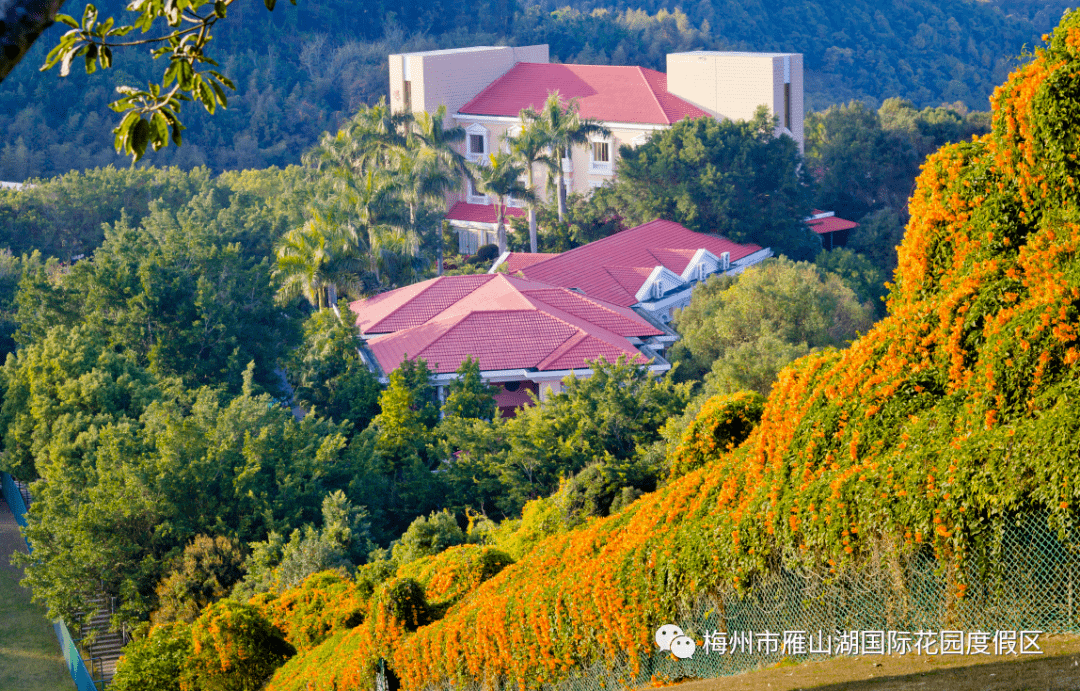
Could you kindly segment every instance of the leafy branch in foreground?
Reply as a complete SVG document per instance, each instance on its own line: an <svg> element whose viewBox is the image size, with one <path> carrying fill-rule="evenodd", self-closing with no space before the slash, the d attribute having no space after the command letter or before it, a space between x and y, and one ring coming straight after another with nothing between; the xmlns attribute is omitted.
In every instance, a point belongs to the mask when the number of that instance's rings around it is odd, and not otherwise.
<svg viewBox="0 0 1080 691"><path fill-rule="evenodd" d="M210 31L215 24L226 17L227 9L236 0L133 0L126 9L139 14L133 23L117 25L112 17L100 22L97 8L92 3L86 6L80 22L70 16L57 14L55 19L71 28L48 55L42 72L60 64L60 76L68 76L73 61L83 57L87 74L112 67L113 49L151 46L153 58L167 57L169 62L159 83L148 83L146 90L124 85L116 88L122 97L109 105L114 111L126 114L114 131L116 152L131 155L136 162L144 155L148 145L155 151L168 145L170 138L178 147L182 141L181 133L184 128L179 116L182 101L198 100L212 115L218 106L227 107L226 89L235 90L234 82L215 69L219 64L204 53L212 37ZM157 20L163 20L170 30L160 35L131 40L122 40L136 28L146 35L162 24ZM263 0L268 10L273 10L277 0Z"/></svg>

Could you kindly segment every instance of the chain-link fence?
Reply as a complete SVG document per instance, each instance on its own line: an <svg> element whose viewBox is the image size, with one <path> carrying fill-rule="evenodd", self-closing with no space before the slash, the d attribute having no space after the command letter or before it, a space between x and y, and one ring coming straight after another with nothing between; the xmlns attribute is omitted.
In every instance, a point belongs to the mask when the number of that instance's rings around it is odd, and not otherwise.
<svg viewBox="0 0 1080 691"><path fill-rule="evenodd" d="M930 654L935 655L1029 654L1038 651L1040 634L1079 631L1080 565L1073 529L1050 530L1044 517L1009 521L985 542L991 545L961 578L942 567L929 550L906 550L882 544L857 567L848 567L835 574L780 570L758 580L744 595L700 596L690 609L670 622L695 643L689 658L658 650L634 665L626 654L597 663L568 679L545 688L549 691L612 691L618 688L647 686L655 679L665 682L693 678L715 678L790 661L798 662L842 655ZM679 655L690 652L684 640ZM503 688L517 688L510 679Z"/></svg>

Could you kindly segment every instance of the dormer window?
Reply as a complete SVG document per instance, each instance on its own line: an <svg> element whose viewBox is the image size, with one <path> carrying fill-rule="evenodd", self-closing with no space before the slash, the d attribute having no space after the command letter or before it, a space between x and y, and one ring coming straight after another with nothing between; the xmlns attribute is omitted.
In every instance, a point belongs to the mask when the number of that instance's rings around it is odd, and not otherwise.
<svg viewBox="0 0 1080 691"><path fill-rule="evenodd" d="M661 283L658 281L654 283L651 290L653 299L661 299L663 292L663 288Z"/></svg>
<svg viewBox="0 0 1080 691"><path fill-rule="evenodd" d="M476 161L482 156L490 153L488 140L489 134L487 129L481 125L477 124L472 124L466 130L466 158L471 161Z"/></svg>

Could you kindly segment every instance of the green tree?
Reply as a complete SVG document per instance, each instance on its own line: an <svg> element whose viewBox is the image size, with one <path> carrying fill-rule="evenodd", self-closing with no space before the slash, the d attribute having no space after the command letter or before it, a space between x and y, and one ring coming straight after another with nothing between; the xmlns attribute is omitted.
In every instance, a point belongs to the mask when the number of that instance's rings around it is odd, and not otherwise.
<svg viewBox="0 0 1080 691"><path fill-rule="evenodd" d="M886 293L884 272L866 257L848 248L838 248L833 250L820 252L814 262L822 271L836 275L853 291L860 302L870 305L877 316L885 316L885 298Z"/></svg>
<svg viewBox="0 0 1080 691"><path fill-rule="evenodd" d="M433 512L428 516L415 519L393 548L393 560L402 566L423 557L437 554L453 546L466 543L466 537L453 514L446 510Z"/></svg>
<svg viewBox="0 0 1080 691"><path fill-rule="evenodd" d="M560 222L565 218L567 186L561 159L568 159L574 146L587 145L593 136L610 137L610 130L595 119L580 117L578 103L572 98L567 104L557 91L552 91L538 112L524 111L521 116L526 118L530 128L539 133L539 137L547 143L556 166L555 171L559 217Z"/></svg>
<svg viewBox="0 0 1080 691"><path fill-rule="evenodd" d="M361 506L354 506L340 490L325 496L322 506L322 525L318 528L310 524L293 531L287 542L275 530L264 540L250 544L252 551L245 563L246 575L233 591L234 598L247 600L258 593L271 591L280 592L296 587L312 574L332 569L349 573L364 560L372 546L367 509Z"/></svg>
<svg viewBox="0 0 1080 691"><path fill-rule="evenodd" d="M283 633L269 622L256 607L226 599L209 606L191 626L192 652L187 659L180 677L180 691L259 691L278 667L295 654L294 647L285 641Z"/></svg>
<svg viewBox="0 0 1080 691"><path fill-rule="evenodd" d="M46 267L27 274L17 296L20 344L40 339L55 325L83 325L133 357L134 362L161 377L179 377L189 386L224 384L237 393L245 366L254 360L256 381L265 389L276 390L280 382L274 367L293 337L287 314L274 305L269 265L264 254L246 252L244 243L235 241L204 215L215 215L215 209L205 207L200 197L180 211L156 209L137 228L123 219L107 230L104 244L95 251L93 259L53 272Z"/></svg>
<svg viewBox="0 0 1080 691"><path fill-rule="evenodd" d="M356 272L359 265L356 255L357 249L342 227L317 215L300 228L292 230L283 237L275 249L276 263L274 275L280 282L279 295L280 301L287 302L302 294L316 309L323 310L330 306L329 301L330 290L335 292L338 286L344 287L354 285Z"/></svg>
<svg viewBox="0 0 1080 691"><path fill-rule="evenodd" d="M265 538L270 531L289 532L316 519L329 481L347 482L354 474L340 456L346 441L338 427L312 415L299 422L268 395L252 395L250 374L244 394L222 404L221 393L205 388L189 393L173 383L165 386L118 357L112 350L74 330L68 353L57 350L65 331L57 328L45 344L26 347L5 366L5 404L24 401L18 415L5 418L4 439L28 458L41 479L33 484L34 499L25 533L35 552L25 559L28 585L53 615L72 623L91 609L86 602L98 594L120 598L119 621L129 624L144 619L159 606L155 589L196 534L213 534L245 543ZM22 445L15 445L20 429L37 430ZM49 364L42 369L39 357L49 357Z"/></svg>
<svg viewBox="0 0 1080 691"><path fill-rule="evenodd" d="M706 379L705 391L711 394L750 390L767 395L778 371L793 360L819 348L841 347L869 328L874 319L873 307L862 303L838 275L825 273L812 264L795 262L781 258L752 267L734 281L727 277L712 278L696 291L689 307L677 314L674 323L682 338L671 349L671 358L679 364L678 374L685 379Z"/></svg>
<svg viewBox="0 0 1080 691"><path fill-rule="evenodd" d="M380 389L377 379L368 369L358 351L358 343L355 329L342 321L329 309L312 314L305 323L303 343L291 354L288 364L289 378L294 387L294 402L319 414L340 422L349 421L356 432L363 430L378 412L378 400Z"/></svg>
<svg viewBox="0 0 1080 691"><path fill-rule="evenodd" d="M568 478L593 463L602 462L623 467L659 439L660 430L667 418L681 411L689 399L690 386L653 376L644 367L621 358L616 363L609 363L601 359L591 363L593 374L585 379L566 378L564 391L552 396L542 405L521 408L513 419L448 427L449 444L458 448L447 474L461 482L470 481L478 485L477 490L490 489L492 479L497 482L498 496L477 494L471 503L474 508L483 507L480 500L491 501L504 516L517 516L527 501L553 493L559 486L560 478Z"/></svg>
<svg viewBox="0 0 1080 691"><path fill-rule="evenodd" d="M478 361L469 356L457 370L458 378L448 384L446 399L442 407L444 417L468 418L490 420L495 416L495 395L498 391L497 387L484 384L482 380Z"/></svg>
<svg viewBox="0 0 1080 691"><path fill-rule="evenodd" d="M242 569L244 557L237 542L220 536L197 535L186 547L169 574L157 585L156 592L159 606L151 616L151 621L156 624L178 621L189 623L194 622L203 608L228 595L233 586L243 575Z"/></svg>
<svg viewBox="0 0 1080 691"><path fill-rule="evenodd" d="M811 211L811 181L803 166L796 142L787 136L774 136L777 121L762 107L751 121L721 121L711 118L684 119L668 129L655 133L648 142L635 148L622 146L617 167L618 176L612 188L596 191L594 204L618 208L630 226L661 218L675 221L698 232L719 234L738 242L754 242L793 257L810 259L820 245L802 223Z"/></svg>
<svg viewBox="0 0 1080 691"><path fill-rule="evenodd" d="M526 187L536 195L535 166L539 164L546 168L550 174L558 170L559 165L555 157L550 154L550 146L539 119L539 115L530 107L520 112L520 132L516 135L508 138L512 153L525 168ZM537 203L535 198L528 202L529 252L538 253L537 210Z"/></svg>
<svg viewBox="0 0 1080 691"><path fill-rule="evenodd" d="M153 627L145 637L134 639L124 647L122 656L118 663L110 688L120 691L181 691L180 676L192 651L191 625L183 622L173 622Z"/></svg>
<svg viewBox="0 0 1080 691"><path fill-rule="evenodd" d="M497 235L497 244L500 253L505 252L507 245L505 223L505 211L509 197L530 203L535 202L535 193L519 181L525 171L525 166L521 164L513 154L505 152L491 153L470 168L477 189L480 193L493 198L496 215Z"/></svg>
<svg viewBox="0 0 1080 691"><path fill-rule="evenodd" d="M395 467L409 460L422 458L428 435L428 428L417 409L419 405L416 395L410 385L408 374L403 368L398 368L390 374L388 387L381 393L379 401L380 412L373 422L379 431L375 447L377 454Z"/></svg>

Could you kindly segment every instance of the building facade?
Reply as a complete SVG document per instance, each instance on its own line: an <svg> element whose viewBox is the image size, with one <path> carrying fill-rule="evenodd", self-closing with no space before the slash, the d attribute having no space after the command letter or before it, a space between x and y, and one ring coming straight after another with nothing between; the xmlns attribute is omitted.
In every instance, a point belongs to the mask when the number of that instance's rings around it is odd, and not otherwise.
<svg viewBox="0 0 1080 691"><path fill-rule="evenodd" d="M474 162L504 146L504 138L520 130L519 112L528 106L538 111L550 93L557 91L566 100L575 99L582 117L599 121L611 131L610 136L592 137L587 146L575 148L562 164L569 191L585 194L613 178L620 146L639 146L653 134L689 116L749 120L760 105L765 105L779 118L778 134L788 134L803 148L803 65L802 54L709 52L701 51L668 55L666 73L635 66L550 64L547 44L521 47L482 47L393 55L389 56L390 104L395 112L431 112L443 104L448 110L447 126L461 126L467 134L460 153ZM483 221L488 214L477 208L493 203L466 183L463 191L450 197L448 220L458 231L460 253L472 254L494 233L494 224ZM534 171L535 180L544 181L546 172L537 167ZM546 186L539 182L537 192L543 197Z"/></svg>

